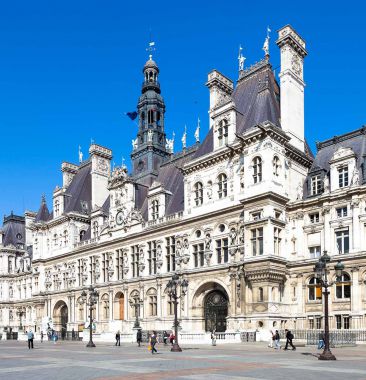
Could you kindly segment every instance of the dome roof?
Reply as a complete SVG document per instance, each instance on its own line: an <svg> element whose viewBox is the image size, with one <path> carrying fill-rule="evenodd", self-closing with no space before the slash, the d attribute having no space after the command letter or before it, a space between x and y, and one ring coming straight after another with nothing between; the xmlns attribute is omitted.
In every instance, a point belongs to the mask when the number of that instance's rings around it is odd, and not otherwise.
<svg viewBox="0 0 366 380"><path fill-rule="evenodd" d="M150 57L148 61L147 60L144 66L144 71L147 68L154 68L158 70L158 67L156 63L152 58L152 55L150 55Z"/></svg>

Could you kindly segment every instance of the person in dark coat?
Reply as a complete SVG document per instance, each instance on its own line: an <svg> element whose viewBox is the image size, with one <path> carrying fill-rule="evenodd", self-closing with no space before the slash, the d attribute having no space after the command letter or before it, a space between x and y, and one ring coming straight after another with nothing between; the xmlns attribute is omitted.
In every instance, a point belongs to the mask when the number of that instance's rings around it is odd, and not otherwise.
<svg viewBox="0 0 366 380"><path fill-rule="evenodd" d="M137 329L137 333L136 337L138 345L139 348L141 346L142 338L142 332L140 328L138 331Z"/></svg>
<svg viewBox="0 0 366 380"><path fill-rule="evenodd" d="M116 341L115 345L118 346L116 345L120 346L120 331L118 330L115 337Z"/></svg>
<svg viewBox="0 0 366 380"><path fill-rule="evenodd" d="M325 344L325 337L323 332L322 331L319 335L319 338L318 349L320 349L324 348Z"/></svg>
<svg viewBox="0 0 366 380"><path fill-rule="evenodd" d="M157 343L157 335L155 331L154 330L150 338L151 351L153 355L155 351L157 354L157 351L155 347L155 346Z"/></svg>
<svg viewBox="0 0 366 380"><path fill-rule="evenodd" d="M28 340L28 348L30 349L32 348L33 350L34 346L33 345L34 335L31 329L27 334Z"/></svg>
<svg viewBox="0 0 366 380"><path fill-rule="evenodd" d="M290 345L292 348L292 350L296 350L296 348L293 344L292 341L294 337L290 330L286 329L285 328L286 338L286 344L284 350L286 350L288 349L288 345Z"/></svg>
<svg viewBox="0 0 366 380"><path fill-rule="evenodd" d="M163 339L164 345L167 345L167 341L169 337L169 333L168 335L167 331L164 330L163 335Z"/></svg>

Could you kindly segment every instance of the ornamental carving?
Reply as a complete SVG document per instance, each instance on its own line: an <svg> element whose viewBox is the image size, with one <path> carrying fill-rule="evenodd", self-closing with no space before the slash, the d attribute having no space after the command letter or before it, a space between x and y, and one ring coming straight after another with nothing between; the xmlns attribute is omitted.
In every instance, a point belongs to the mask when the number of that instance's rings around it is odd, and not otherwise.
<svg viewBox="0 0 366 380"><path fill-rule="evenodd" d="M300 77L301 77L302 73L302 63L299 56L296 54L294 54L292 58L291 65L293 72Z"/></svg>

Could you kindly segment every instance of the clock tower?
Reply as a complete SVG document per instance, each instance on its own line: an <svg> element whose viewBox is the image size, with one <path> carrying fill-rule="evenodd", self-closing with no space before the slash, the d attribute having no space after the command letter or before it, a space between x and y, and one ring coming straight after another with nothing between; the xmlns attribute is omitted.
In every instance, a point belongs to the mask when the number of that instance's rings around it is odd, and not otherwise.
<svg viewBox="0 0 366 380"><path fill-rule="evenodd" d="M157 65L150 54L149 60L145 64L143 69L144 79L142 87L142 93L138 102L138 107L139 127L136 139L133 142L133 150L131 155L132 165L132 175L135 180L149 187L157 177L159 168L163 160L171 154L166 148L166 137L164 127L165 104L161 94L160 85L158 81L159 69Z"/></svg>

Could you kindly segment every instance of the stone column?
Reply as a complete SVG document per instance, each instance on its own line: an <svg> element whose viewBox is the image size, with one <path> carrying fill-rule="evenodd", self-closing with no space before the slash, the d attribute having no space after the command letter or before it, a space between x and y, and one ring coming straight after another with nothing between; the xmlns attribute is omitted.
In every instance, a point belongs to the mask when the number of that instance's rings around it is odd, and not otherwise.
<svg viewBox="0 0 366 380"><path fill-rule="evenodd" d="M157 280L157 316L161 318L162 317L162 313L161 296L162 291L161 293L162 284L161 279L157 279L156 282Z"/></svg>
<svg viewBox="0 0 366 380"><path fill-rule="evenodd" d="M359 206L360 202L358 198L352 200L351 204L352 212L352 231L350 231L352 238L352 242L354 243L350 246L352 251L356 252L360 250L361 234L361 230L360 226L362 225L359 220L360 210Z"/></svg>
<svg viewBox="0 0 366 380"><path fill-rule="evenodd" d="M113 321L114 315L114 306L113 293L113 289L109 289L109 320L112 321ZM126 299L126 296L125 297ZM126 312L125 313L126 315Z"/></svg>

